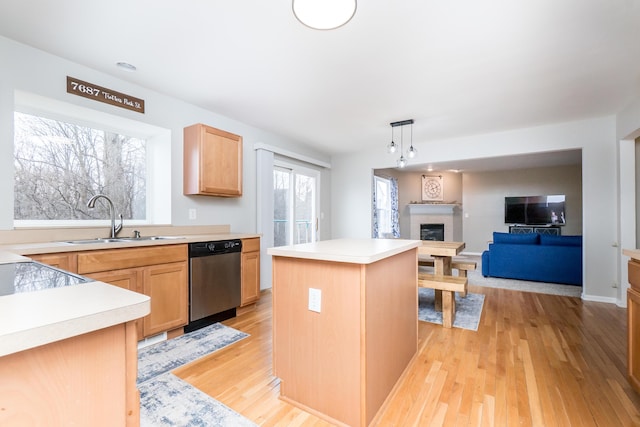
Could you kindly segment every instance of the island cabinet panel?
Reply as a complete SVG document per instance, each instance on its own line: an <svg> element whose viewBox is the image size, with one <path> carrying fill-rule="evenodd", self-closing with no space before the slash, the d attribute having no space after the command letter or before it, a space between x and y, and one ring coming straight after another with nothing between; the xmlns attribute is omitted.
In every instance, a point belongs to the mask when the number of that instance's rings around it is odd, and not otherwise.
<svg viewBox="0 0 640 427"><path fill-rule="evenodd" d="M281 379L280 390L282 399L316 414L337 425L364 426L371 424L380 408L417 351L417 251L413 249L367 264L340 262L282 256L273 256L273 340L274 374ZM320 312L310 310L310 289L320 291Z"/></svg>
<svg viewBox="0 0 640 427"><path fill-rule="evenodd" d="M628 276L630 287L627 291L628 340L628 345L627 349L628 355L628 362L627 366L628 380L635 390L640 393L640 261L633 259L628 263Z"/></svg>
<svg viewBox="0 0 640 427"><path fill-rule="evenodd" d="M242 165L243 159L242 152L242 137L225 131L202 124L195 124L184 129L183 154L184 169L183 192L187 195L203 195L227 197L238 197L242 195L242 176L243 172Z"/></svg>
<svg viewBox="0 0 640 427"><path fill-rule="evenodd" d="M134 323L129 322L5 356L0 359L0 426L95 426L100 427L123 426L131 427L140 425L139 396L136 386L137 354Z"/></svg>
<svg viewBox="0 0 640 427"><path fill-rule="evenodd" d="M242 239L241 270L241 303L240 307L244 307L259 300L260 292L260 238L253 238L251 239Z"/></svg>

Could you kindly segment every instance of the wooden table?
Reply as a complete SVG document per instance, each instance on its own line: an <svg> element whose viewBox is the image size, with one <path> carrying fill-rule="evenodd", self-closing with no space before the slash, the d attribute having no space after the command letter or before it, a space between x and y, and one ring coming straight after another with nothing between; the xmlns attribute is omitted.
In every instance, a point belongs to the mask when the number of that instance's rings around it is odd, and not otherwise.
<svg viewBox="0 0 640 427"><path fill-rule="evenodd" d="M459 242L427 241L423 241L421 246L418 247L418 251L419 255L431 255L434 259L434 273L437 275L451 275L451 263L452 257L459 254L465 247L465 242Z"/></svg>
<svg viewBox="0 0 640 427"><path fill-rule="evenodd" d="M429 255L434 258L434 274L437 276L451 276L452 272L451 265L452 257L459 254L465 247L465 242L460 242L428 241L422 241L422 245L418 247L418 255ZM442 290L434 288L435 298L434 302L436 311L442 311L443 301ZM446 323L443 318L443 325L450 327L447 323L452 323L452 320Z"/></svg>

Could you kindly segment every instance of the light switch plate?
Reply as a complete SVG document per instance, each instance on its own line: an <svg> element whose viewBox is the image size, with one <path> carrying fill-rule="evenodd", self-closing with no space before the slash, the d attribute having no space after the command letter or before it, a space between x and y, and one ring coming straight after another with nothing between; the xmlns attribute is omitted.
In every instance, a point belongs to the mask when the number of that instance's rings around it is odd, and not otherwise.
<svg viewBox="0 0 640 427"><path fill-rule="evenodd" d="M309 293L308 310L320 313L321 311L321 290L319 289L313 288L309 288Z"/></svg>

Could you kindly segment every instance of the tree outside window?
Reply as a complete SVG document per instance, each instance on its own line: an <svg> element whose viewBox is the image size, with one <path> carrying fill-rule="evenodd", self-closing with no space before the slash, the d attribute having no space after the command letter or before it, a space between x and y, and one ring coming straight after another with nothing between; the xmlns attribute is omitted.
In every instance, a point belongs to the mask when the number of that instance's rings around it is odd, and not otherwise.
<svg viewBox="0 0 640 427"><path fill-rule="evenodd" d="M126 219L145 220L146 216L146 140L77 124L55 120L19 112L14 113L14 156L15 172L14 195L14 220L102 220L109 217L109 209L106 203L97 203L94 209L87 209L87 201L96 194L105 194L113 201L116 211Z"/></svg>

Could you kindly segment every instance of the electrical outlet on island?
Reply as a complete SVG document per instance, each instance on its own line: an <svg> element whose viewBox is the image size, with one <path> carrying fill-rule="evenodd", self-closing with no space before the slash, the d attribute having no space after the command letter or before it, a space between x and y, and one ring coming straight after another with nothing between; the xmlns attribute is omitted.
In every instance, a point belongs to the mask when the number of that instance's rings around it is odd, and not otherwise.
<svg viewBox="0 0 640 427"><path fill-rule="evenodd" d="M309 288L308 310L312 311L320 313L321 311L321 289Z"/></svg>

